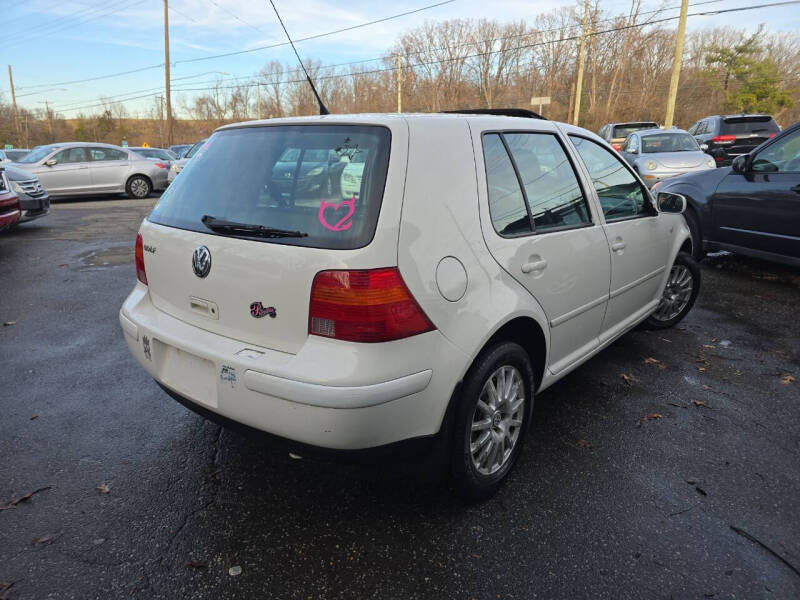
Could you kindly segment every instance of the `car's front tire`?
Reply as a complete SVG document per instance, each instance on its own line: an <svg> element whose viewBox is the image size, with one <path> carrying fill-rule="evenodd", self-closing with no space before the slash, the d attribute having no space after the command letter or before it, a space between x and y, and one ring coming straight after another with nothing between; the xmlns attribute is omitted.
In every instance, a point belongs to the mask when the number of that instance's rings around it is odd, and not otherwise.
<svg viewBox="0 0 800 600"><path fill-rule="evenodd" d="M691 255L684 252L679 252L672 266L658 308L642 323L646 329L664 329L674 326L686 316L693 306L700 288L701 278L701 272L697 263Z"/></svg>
<svg viewBox="0 0 800 600"><path fill-rule="evenodd" d="M139 199L143 199L148 197L152 191L152 185L147 177L139 175L135 175L129 179L126 185L126 192L129 197Z"/></svg>
<svg viewBox="0 0 800 600"><path fill-rule="evenodd" d="M512 468L521 450L530 418L533 398L534 378L530 358L522 347L512 342L500 342L486 349L478 357L465 378L459 403L456 410L451 462L451 471L454 484L458 493L472 499L486 499L497 491Z"/></svg>
<svg viewBox="0 0 800 600"><path fill-rule="evenodd" d="M703 240L698 218L693 209L687 209L684 214L684 217L690 232L692 247L692 256L695 261L699 262L705 257L705 253L703 250Z"/></svg>

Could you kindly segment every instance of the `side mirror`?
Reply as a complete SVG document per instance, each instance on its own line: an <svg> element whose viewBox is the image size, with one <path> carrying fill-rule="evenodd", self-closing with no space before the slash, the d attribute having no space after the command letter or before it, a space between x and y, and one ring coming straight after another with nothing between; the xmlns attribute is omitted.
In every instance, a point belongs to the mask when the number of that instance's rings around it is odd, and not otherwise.
<svg viewBox="0 0 800 600"><path fill-rule="evenodd" d="M740 155L735 158L732 163L732 171L739 173L743 173L747 171L748 164L747 163L748 155Z"/></svg>
<svg viewBox="0 0 800 600"><path fill-rule="evenodd" d="M51 167L57 164L59 162L55 159L49 159L51 160L47 160L44 164L47 166Z"/></svg>
<svg viewBox="0 0 800 600"><path fill-rule="evenodd" d="M658 192L656 202L659 212L674 214L681 214L685 211L687 203L684 195L667 192Z"/></svg>
<svg viewBox="0 0 800 600"><path fill-rule="evenodd" d="M704 143L700 144L700 149L705 152L706 151L708 150L708 144Z"/></svg>

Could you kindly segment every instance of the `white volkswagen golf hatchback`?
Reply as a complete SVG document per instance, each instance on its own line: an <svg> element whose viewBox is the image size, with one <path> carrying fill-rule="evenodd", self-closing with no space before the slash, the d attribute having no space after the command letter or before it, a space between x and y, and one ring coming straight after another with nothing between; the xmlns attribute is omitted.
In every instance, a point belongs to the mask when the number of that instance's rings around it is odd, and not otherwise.
<svg viewBox="0 0 800 600"><path fill-rule="evenodd" d="M120 322L132 354L169 395L202 415L228 425L242 425L276 436L295 452L396 452L425 457L445 448L451 478L462 493L480 498L494 492L513 466L526 436L535 396L635 326L668 327L688 313L699 290L700 272L690 257L690 233L682 216L684 197L661 193L656 200L620 156L598 136L579 128L535 118L463 114L341 115L250 122L222 127L213 134L144 220L136 241L137 284L121 309Z"/></svg>

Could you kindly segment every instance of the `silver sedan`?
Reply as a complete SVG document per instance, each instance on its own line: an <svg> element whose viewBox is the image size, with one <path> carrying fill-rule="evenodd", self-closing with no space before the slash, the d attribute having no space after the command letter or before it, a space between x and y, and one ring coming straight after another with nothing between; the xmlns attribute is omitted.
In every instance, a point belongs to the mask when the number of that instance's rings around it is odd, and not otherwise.
<svg viewBox="0 0 800 600"><path fill-rule="evenodd" d="M146 198L154 190L166 189L168 170L165 165L151 161L119 146L97 143L57 143L36 148L15 164L38 177L51 197L122 193L135 198Z"/></svg>
<svg viewBox="0 0 800 600"><path fill-rule="evenodd" d="M621 155L638 173L649 188L662 180L689 172L715 169L716 165L713 158L706 154L688 132L676 128L667 130L656 129L640 131L630 134L620 150Z"/></svg>

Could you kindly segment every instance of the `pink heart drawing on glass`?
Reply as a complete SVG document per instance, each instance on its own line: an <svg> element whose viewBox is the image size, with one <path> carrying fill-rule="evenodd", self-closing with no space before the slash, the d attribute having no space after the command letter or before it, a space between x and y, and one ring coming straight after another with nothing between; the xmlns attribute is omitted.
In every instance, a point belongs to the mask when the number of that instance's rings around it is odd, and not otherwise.
<svg viewBox="0 0 800 600"><path fill-rule="evenodd" d="M339 203L328 202L323 199L319 207L318 218L321 224L327 229L333 231L347 231L352 225L352 220L350 220L354 213L356 198L354 194L352 199L343 201ZM330 207L333 211L333 217L336 218L336 215L342 207L347 207L348 210L346 215L342 217L333 225L328 222L325 213Z"/></svg>

